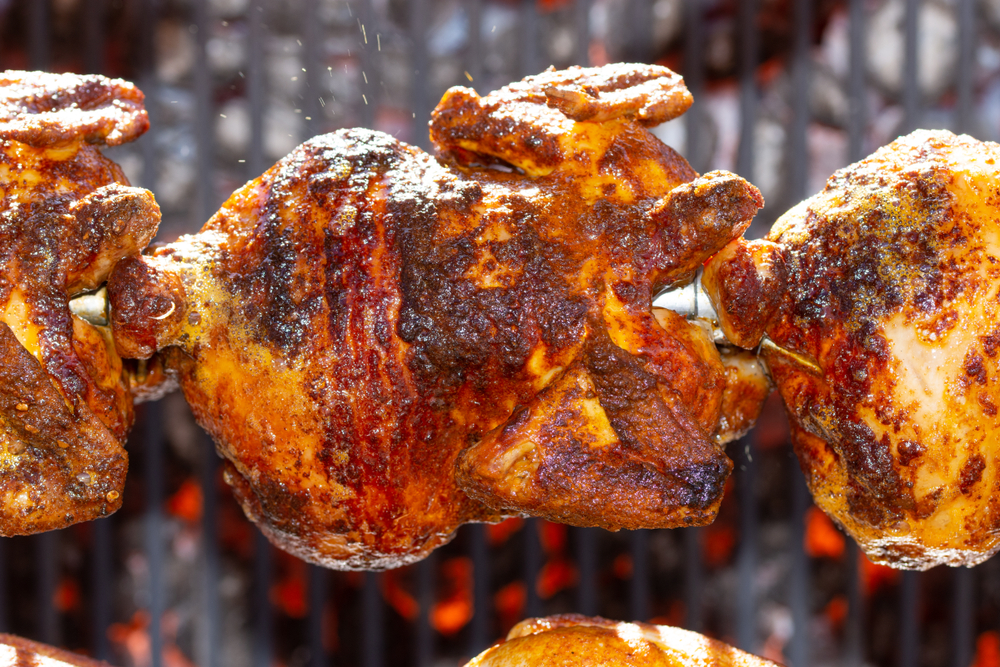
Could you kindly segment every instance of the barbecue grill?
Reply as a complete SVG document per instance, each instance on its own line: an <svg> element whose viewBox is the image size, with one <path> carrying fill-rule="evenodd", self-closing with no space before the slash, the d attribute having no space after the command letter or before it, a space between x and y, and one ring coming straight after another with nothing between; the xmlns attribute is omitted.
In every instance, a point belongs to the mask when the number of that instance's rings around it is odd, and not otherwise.
<svg viewBox="0 0 1000 667"><path fill-rule="evenodd" d="M417 565L385 573L340 573L306 565L276 550L246 521L221 480L219 459L178 395L139 408L129 448L131 463L123 510L111 517L50 534L0 540L0 629L119 663L159 667L243 665L455 665L481 651L525 616L573 611L627 620L655 620L698 630L792 665L990 665L1000 663L1000 565L996 558L976 568L901 574L866 562L854 544L813 507L790 446L780 404L772 398L755 430L728 450L736 466L718 521L706 528L608 533L529 520L463 527L453 542ZM135 184L154 191L164 211L160 240L196 231L230 193L307 137L343 126L379 128L426 149L429 111L448 85L468 85L483 93L546 67L624 61L661 62L683 74L696 102L689 113L657 131L701 172L726 167L760 186L768 202L749 235L760 236L786 207L816 191L831 172L915 127L942 127L1000 140L1000 1L976 0L295 0L0 0L0 54L4 67L104 73L134 80L146 94L152 129L138 143L109 150Z"/></svg>

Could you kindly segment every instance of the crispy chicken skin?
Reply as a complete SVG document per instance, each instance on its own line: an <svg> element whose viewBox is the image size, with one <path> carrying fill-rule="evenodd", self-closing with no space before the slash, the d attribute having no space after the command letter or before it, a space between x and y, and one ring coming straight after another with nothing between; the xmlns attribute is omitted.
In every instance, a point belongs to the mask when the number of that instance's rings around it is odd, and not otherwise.
<svg viewBox="0 0 1000 667"><path fill-rule="evenodd" d="M335 568L385 568L412 562L448 540L459 524L527 512L581 525L649 528L709 523L714 517L731 464L715 439L726 373L706 334L680 317L654 318L650 300L661 287L689 279L704 260L743 231L762 202L755 188L732 174L716 172L701 177L642 126L681 113L691 100L679 77L659 66L613 66L541 74L482 98L467 89L451 89L434 113L430 134L442 158L434 158L377 131L347 130L314 138L233 195L198 234L118 264L109 282L116 344L124 356L146 357L161 349L195 411L227 460L226 475L245 511L276 544L308 560Z"/></svg>
<svg viewBox="0 0 1000 667"><path fill-rule="evenodd" d="M575 614L565 614L541 618L527 619L514 626L505 638L468 662L465 667L587 667L599 665L607 667L777 667L775 663L742 651L729 645L694 632L674 627L637 622L629 623Z"/></svg>
<svg viewBox="0 0 1000 667"><path fill-rule="evenodd" d="M106 662L92 659L85 656L13 635L0 633L0 665L10 667L112 667Z"/></svg>
<svg viewBox="0 0 1000 667"><path fill-rule="evenodd" d="M817 504L853 535L872 560L902 568L925 569L939 564L972 565L986 560L1000 548L1000 523L997 418L1000 339L1000 226L1000 146L941 131L917 131L832 176L825 190L780 217L765 242L736 242L744 247L720 254L706 270L706 286L738 338L752 345L766 332L761 351L788 409L796 450ZM770 312L759 304L777 304Z"/></svg>
<svg viewBox="0 0 1000 667"><path fill-rule="evenodd" d="M69 298L102 285L116 260L139 252L155 234L160 212L148 191L129 187L124 174L91 143L130 139L147 126L140 93L129 84L100 77L5 72L0 77L0 362L0 535L36 533L103 516L119 508L127 464L123 444L132 420L132 399L108 327L95 326L70 312Z"/></svg>

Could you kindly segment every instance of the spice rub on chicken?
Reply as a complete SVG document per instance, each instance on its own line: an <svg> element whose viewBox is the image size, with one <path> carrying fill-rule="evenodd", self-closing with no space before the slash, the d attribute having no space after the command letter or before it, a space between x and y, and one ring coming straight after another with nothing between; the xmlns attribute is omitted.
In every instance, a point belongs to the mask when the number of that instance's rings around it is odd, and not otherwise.
<svg viewBox="0 0 1000 667"><path fill-rule="evenodd" d="M132 421L132 398L108 326L95 325L71 312L69 298L101 286L118 258L137 253L151 240L159 222L159 211L149 191L130 187L120 168L101 154L97 146L132 140L148 127L141 93L126 82L97 77L7 71L0 74L0 535L19 535L54 529L109 514L119 507L128 461L123 445Z"/></svg>
<svg viewBox="0 0 1000 667"><path fill-rule="evenodd" d="M710 262L704 280L730 339L752 347L766 334L761 351L787 407L796 451L817 504L852 534L871 559L900 568L925 569L939 564L975 565L1000 550L998 406L1000 402L1000 182L1000 146L943 131L916 131L831 176L824 191L789 211L778 220L765 241L736 241Z"/></svg>
<svg viewBox="0 0 1000 667"><path fill-rule="evenodd" d="M524 513L608 529L697 525L713 520L731 465L716 434L729 372L704 331L671 312L653 313L650 300L664 287L690 280L704 260L744 231L762 202L756 188L731 173L700 175L645 128L681 114L692 101L679 76L660 66L618 65L546 72L482 97L464 87L450 90L434 112L431 131L438 158L375 131L345 130L312 139L232 196L199 233L119 264L108 282L116 343L124 356L147 357L158 350L176 373L193 410L227 460L226 475L245 511L276 544L308 560L335 568L384 568L412 562L448 540L461 523Z"/></svg>

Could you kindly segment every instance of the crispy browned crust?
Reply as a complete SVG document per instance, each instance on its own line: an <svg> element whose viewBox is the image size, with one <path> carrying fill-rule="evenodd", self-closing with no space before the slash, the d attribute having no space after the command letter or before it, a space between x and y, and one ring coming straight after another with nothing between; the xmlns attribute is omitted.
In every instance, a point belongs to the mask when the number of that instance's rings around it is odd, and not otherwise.
<svg viewBox="0 0 1000 667"><path fill-rule="evenodd" d="M780 248L788 275L778 312L768 326L762 352L792 420L796 450L817 504L844 526L874 560L901 568L924 569L940 564L974 565L1000 549L1000 513L994 500L1000 486L996 447L998 350L996 291L1000 245L997 239L1000 146L945 132L918 131L833 175L823 192L789 211L777 222L768 239Z"/></svg>
<svg viewBox="0 0 1000 667"><path fill-rule="evenodd" d="M3 498L0 504L0 535L22 534L57 528L110 513L120 505L127 459L122 447L133 417L129 386L107 327L95 326L72 314L68 304L73 295L99 287L119 258L139 251L155 234L160 212L150 192L129 186L121 170L85 141L122 140L136 131L134 115L141 110L141 96L129 86L96 78L7 72L0 93L6 100L6 121L0 120L0 164L3 168L0 234L0 324L3 330L3 348L0 357L5 373L13 373L0 391L0 432Z"/></svg>
<svg viewBox="0 0 1000 667"><path fill-rule="evenodd" d="M79 403L73 411L36 359L22 347L6 324L0 322L0 428L0 445L4 454L0 464L0 532L4 535L24 535L63 527L77 522L105 516L120 508L128 457L123 448L85 403Z"/></svg>
<svg viewBox="0 0 1000 667"><path fill-rule="evenodd" d="M82 655L9 634L0 633L0 663L5 667L37 667L44 662L47 667L112 667L109 663L92 659Z"/></svg>
<svg viewBox="0 0 1000 667"><path fill-rule="evenodd" d="M133 140L145 132L149 125L143 94L131 83L98 75L59 74L8 70L0 74L0 138L14 140L34 146L49 146L82 139L89 143L113 146Z"/></svg>
<svg viewBox="0 0 1000 667"><path fill-rule="evenodd" d="M563 614L540 618L529 618L515 625L504 640L498 642L468 663L465 667L587 667L594 665L620 667L776 667L776 663L744 652L723 642L675 627L638 622L627 623L576 614Z"/></svg>
<svg viewBox="0 0 1000 667"><path fill-rule="evenodd" d="M712 438L722 386L722 367L686 333L675 335L655 322L649 306L657 285L673 283L744 229L760 201L755 189L729 174L701 177L629 116L603 123L573 121L542 104L536 107L569 123L580 154L530 175L464 167L431 157L378 132L345 130L310 140L232 197L198 234L119 265L108 282L119 349L147 353L164 346L196 415L230 462L225 472L245 510L277 544L309 560L338 568L391 568L422 557L467 520L493 520L506 513L534 512L574 523L614 528L705 523L714 512L731 464ZM526 409L540 420L538 451L546 450L550 497L510 503L503 490L473 475L458 475L455 464L462 450L516 425ZM580 418L605 420L608 447L600 453L583 451L552 394L571 402ZM560 389L573 378L579 368L593 385L595 413L579 411L579 396ZM527 142L503 158L538 166L549 148ZM517 111L501 105L495 112L469 108L490 123ZM694 384L690 378L702 378L701 397L684 396ZM524 131L546 131L537 116ZM628 493L643 494L643 503L628 504Z"/></svg>

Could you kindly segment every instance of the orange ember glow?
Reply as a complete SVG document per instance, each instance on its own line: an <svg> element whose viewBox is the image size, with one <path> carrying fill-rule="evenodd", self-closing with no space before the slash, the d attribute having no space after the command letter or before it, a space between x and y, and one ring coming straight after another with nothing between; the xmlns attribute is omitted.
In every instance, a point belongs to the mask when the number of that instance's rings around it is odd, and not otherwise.
<svg viewBox="0 0 1000 667"><path fill-rule="evenodd" d="M506 634L514 624L520 620L526 603L527 592L523 582L516 581L508 584L501 588L494 596L494 603L500 623L502 634Z"/></svg>
<svg viewBox="0 0 1000 667"><path fill-rule="evenodd" d="M884 565L873 563L863 553L859 553L860 572L862 580L862 587L866 596L871 596L886 585L894 585L898 580L900 575L900 571Z"/></svg>
<svg viewBox="0 0 1000 667"><path fill-rule="evenodd" d="M726 564L730 559L737 542L736 530L730 525L717 522L705 528L703 532L703 552L706 564L712 567L718 567Z"/></svg>
<svg viewBox="0 0 1000 667"><path fill-rule="evenodd" d="M629 554L621 553L623 554L618 554L612 562L611 570L615 577L621 579L627 579L631 578L633 570L633 564L631 556Z"/></svg>
<svg viewBox="0 0 1000 667"><path fill-rule="evenodd" d="M178 490L166 500L166 508L168 513L183 520L194 523L200 521L202 514L202 508L203 500L201 488L194 480L188 479L183 482Z"/></svg>
<svg viewBox="0 0 1000 667"><path fill-rule="evenodd" d="M455 557L445 561L441 569L444 579L445 597L433 606L430 616L432 626L443 635L455 634L471 620L473 613L473 599L472 564L470 559L463 557Z"/></svg>
<svg viewBox="0 0 1000 667"><path fill-rule="evenodd" d="M561 558L550 560L544 565L537 578L536 587L539 596L543 599L548 599L566 588L575 584L577 579L577 571L567 560Z"/></svg>
<svg viewBox="0 0 1000 667"><path fill-rule="evenodd" d="M53 606L59 611L64 613L73 611L79 608L81 600L81 594L79 586L75 580L65 576L59 583L53 595Z"/></svg>
<svg viewBox="0 0 1000 667"><path fill-rule="evenodd" d="M520 530L524 524L524 520L519 517L511 517L499 523L487 525L487 534L490 545L495 547L504 544L512 535Z"/></svg>
<svg viewBox="0 0 1000 667"><path fill-rule="evenodd" d="M410 568L405 569L387 570L382 575L382 588L383 596L387 604L408 621L414 621L419 617L420 606L417 600L403 587L403 576Z"/></svg>
<svg viewBox="0 0 1000 667"><path fill-rule="evenodd" d="M1000 635L994 631L986 631L978 636L975 659L971 667L1000 667Z"/></svg>
<svg viewBox="0 0 1000 667"><path fill-rule="evenodd" d="M804 542L804 547L807 554L813 558L827 557L837 559L843 556L845 548L845 538L832 521L824 512L815 506L810 506L806 514L806 526Z"/></svg>
<svg viewBox="0 0 1000 667"><path fill-rule="evenodd" d="M825 615L833 628L838 628L842 626L848 614L848 601L845 595L837 595L831 599L824 610Z"/></svg>
<svg viewBox="0 0 1000 667"><path fill-rule="evenodd" d="M546 553L562 553L566 548L568 531L566 525L543 520L538 523L539 529L539 533L542 546Z"/></svg>
<svg viewBox="0 0 1000 667"><path fill-rule="evenodd" d="M304 618L308 611L307 595L304 577L296 575L294 569L291 575L283 578L272 586L270 592L271 603L287 616L294 618Z"/></svg>

